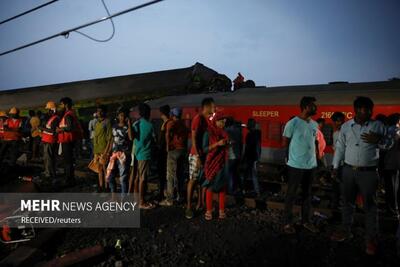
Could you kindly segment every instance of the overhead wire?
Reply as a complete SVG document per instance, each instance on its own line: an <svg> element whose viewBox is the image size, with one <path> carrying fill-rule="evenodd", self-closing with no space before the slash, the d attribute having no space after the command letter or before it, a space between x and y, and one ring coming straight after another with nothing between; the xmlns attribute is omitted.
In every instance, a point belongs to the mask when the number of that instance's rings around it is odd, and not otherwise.
<svg viewBox="0 0 400 267"><path fill-rule="evenodd" d="M115 26L112 18L108 19L110 20L112 27L112 31L111 36L105 39L98 39L91 36L80 31L77 30L73 31L85 37L90 39L91 40L98 42L107 42L111 40L114 37L115 33ZM111 15L107 6L104 1L105 0L101 0L102 3L105 9L108 16L112 16Z"/></svg>
<svg viewBox="0 0 400 267"><path fill-rule="evenodd" d="M141 9L148 6L161 2L166 0L152 0L154 1L147 2L124 10L113 14L81 25L73 28L68 29L63 31L44 38L38 40L18 47L8 50L4 52L0 53L0 57L26 48L58 37L63 36L68 39L70 33L95 24L120 16L133 11Z"/></svg>
<svg viewBox="0 0 400 267"><path fill-rule="evenodd" d="M9 18L2 21L0 21L0 25L10 21L18 18L25 15L37 10L54 3L60 0L53 0L38 6L26 11Z"/></svg>

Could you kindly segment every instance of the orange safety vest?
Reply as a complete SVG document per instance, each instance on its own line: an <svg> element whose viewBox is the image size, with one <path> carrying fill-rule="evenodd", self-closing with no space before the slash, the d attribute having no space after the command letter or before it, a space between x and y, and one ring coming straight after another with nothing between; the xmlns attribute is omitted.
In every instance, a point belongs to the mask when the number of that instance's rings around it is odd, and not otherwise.
<svg viewBox="0 0 400 267"><path fill-rule="evenodd" d="M6 121L7 128L10 129L16 130L17 129L19 131L8 131L6 128L4 131L4 140L7 141L18 141L22 139L21 126L22 128L22 119L18 118L19 119L9 118Z"/></svg>
<svg viewBox="0 0 400 267"><path fill-rule="evenodd" d="M53 144L57 142L56 134L51 131L51 126L54 120L58 118L58 116L57 115L53 115L47 122L45 126L45 128L42 133L42 142L46 143Z"/></svg>
<svg viewBox="0 0 400 267"><path fill-rule="evenodd" d="M59 127L59 128L63 128L67 126L66 123L66 116L68 116L68 115L72 117L72 124L73 122L72 130L71 132L67 132L61 131L63 132L58 133L58 143L66 143L73 142L77 140L82 139L82 129L78 120L76 116L72 110L66 111L60 122Z"/></svg>

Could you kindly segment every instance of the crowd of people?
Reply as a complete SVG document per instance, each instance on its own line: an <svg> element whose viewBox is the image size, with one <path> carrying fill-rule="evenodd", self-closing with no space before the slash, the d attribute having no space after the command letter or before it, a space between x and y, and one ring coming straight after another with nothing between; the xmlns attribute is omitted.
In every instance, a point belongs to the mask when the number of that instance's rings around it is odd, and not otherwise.
<svg viewBox="0 0 400 267"><path fill-rule="evenodd" d="M333 139L334 156L332 166L333 189L334 195L333 199L342 211L342 226L332 234L331 239L340 242L353 238L351 231L356 200L359 195L365 212L366 240L366 253L373 256L376 252L378 243L378 224L377 193L379 181L379 173L383 174L386 190L386 201L390 214L398 216L399 212L398 208L400 203L398 186L399 182L400 156L400 113L395 113L387 117L377 116L382 120L372 120L374 104L369 97L359 97L353 102L355 117L345 122L345 115L340 112L335 112L332 116L335 128ZM299 186L302 190L302 203L301 222L306 229L314 233L319 231L310 221L312 196L311 192L313 179L319 164L324 164L322 160L324 155L320 151L325 145L320 133L322 120L313 121L312 116L316 115L317 107L315 97L303 97L300 104L301 113L286 124L283 135L285 145L288 149L287 165L288 169L288 188L285 201L284 218L284 232L290 234L296 231L293 222L292 208Z"/></svg>
<svg viewBox="0 0 400 267"><path fill-rule="evenodd" d="M256 126L256 121L250 117L246 126L217 110L213 98L204 98L201 103L200 112L193 118L189 127L182 117L182 108L165 105L159 108L161 127L156 131L150 119L151 107L144 103L138 105L139 118L132 118L128 109L120 107L112 119L108 114L107 106L99 105L88 126L91 152L89 168L98 174L98 191L125 194L137 193L140 209L153 209L156 202L150 202L146 196L146 186L152 166L156 165L158 176L158 205L171 206L186 201L185 218L192 219L196 210L204 210L205 220L213 220L213 201L215 193L219 199L218 218L223 220L226 216L225 209L226 195L244 191L243 177L252 181L254 196L259 197L262 193L257 176L257 167L261 154L261 132ZM346 121L343 112L335 112L331 118L334 126L333 141L334 156L331 171L333 189L332 206L341 208L343 227L332 235L332 240L343 241L352 237L351 230L355 201L360 194L365 212L366 236L366 253L375 255L378 238L378 218L376 196L380 177L384 179L387 206L390 213L398 215L400 198L399 191L400 147L400 114L396 113L387 117L379 116L377 120L372 119L374 103L369 97L358 97L354 102L355 118ZM74 148L83 135L83 129L73 109L72 99L65 97L60 100L58 105L50 101L46 105L47 114L29 112L29 120L22 120L16 107L7 112L0 112L0 164L7 158L10 165L15 165L20 143L27 129L30 133L33 159L43 152L44 178L49 179L57 191L61 184L73 187L76 183L74 172ZM288 179L288 185L285 200L283 232L289 234L295 233L293 207L299 187L301 190L301 222L305 229L317 234L318 230L311 222L312 185L319 167L330 168L324 153L326 146L323 130L325 119L312 120L317 113L317 100L313 97L303 97L300 102L300 112L286 123L283 134L283 144L287 152L286 160ZM58 156L62 158L61 162L64 167L64 179L59 178L56 171ZM243 176L239 170L240 164L245 165ZM248 130L244 139L242 131L244 125ZM188 179L184 178L187 168Z"/></svg>

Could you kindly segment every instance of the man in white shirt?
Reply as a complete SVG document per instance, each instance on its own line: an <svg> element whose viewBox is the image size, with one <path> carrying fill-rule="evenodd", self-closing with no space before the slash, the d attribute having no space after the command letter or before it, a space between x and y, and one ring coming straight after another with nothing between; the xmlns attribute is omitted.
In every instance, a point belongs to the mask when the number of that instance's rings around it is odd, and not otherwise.
<svg viewBox="0 0 400 267"><path fill-rule="evenodd" d="M366 231L366 253L373 256L376 252L377 246L378 222L376 196L378 181L377 168L379 157L378 143L385 133L385 128L382 123L371 119L374 104L370 98L366 97L358 97L354 102L355 118L343 124L340 131L338 139L335 145L335 153L333 163L333 177L337 176L338 169L342 161L344 161L342 184L342 193L344 204L342 211L342 217L343 231L338 231L332 236L332 240L337 241L343 241L352 237L351 231L351 227L353 219L354 204L357 196L358 188L363 198L364 202Z"/></svg>

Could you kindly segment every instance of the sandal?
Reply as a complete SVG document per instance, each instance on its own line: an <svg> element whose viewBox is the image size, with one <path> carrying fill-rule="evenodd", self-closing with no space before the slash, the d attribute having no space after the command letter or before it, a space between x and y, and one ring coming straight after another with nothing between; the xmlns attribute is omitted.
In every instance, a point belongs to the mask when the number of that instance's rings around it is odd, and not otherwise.
<svg viewBox="0 0 400 267"><path fill-rule="evenodd" d="M143 209L153 209L154 207L155 206L150 203L145 203L138 206L140 207L138 208Z"/></svg>
<svg viewBox="0 0 400 267"><path fill-rule="evenodd" d="M209 221L212 220L212 212L211 211L207 211L205 214L205 220Z"/></svg>
<svg viewBox="0 0 400 267"><path fill-rule="evenodd" d="M192 219L194 216L194 214L192 210L190 209L186 209L185 214L186 219Z"/></svg>
<svg viewBox="0 0 400 267"><path fill-rule="evenodd" d="M223 220L224 219L226 218L226 214L224 210L220 210L219 213L219 219Z"/></svg>
<svg viewBox="0 0 400 267"><path fill-rule="evenodd" d="M294 227L292 226L294 225L288 224L283 227L283 232L286 234L292 234L296 233L296 231Z"/></svg>

